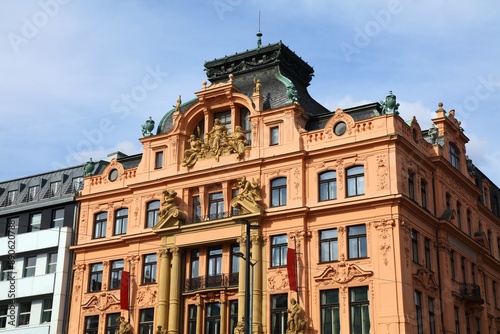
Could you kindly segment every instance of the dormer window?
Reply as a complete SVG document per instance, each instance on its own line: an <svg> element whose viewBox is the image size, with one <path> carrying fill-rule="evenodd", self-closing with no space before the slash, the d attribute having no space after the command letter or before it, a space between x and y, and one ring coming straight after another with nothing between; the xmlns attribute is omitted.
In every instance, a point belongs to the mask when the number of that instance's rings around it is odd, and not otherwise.
<svg viewBox="0 0 500 334"><path fill-rule="evenodd" d="M28 194L28 201L33 201L36 197L39 191L40 187L37 185L35 186L33 186L29 187Z"/></svg>
<svg viewBox="0 0 500 334"><path fill-rule="evenodd" d="M450 143L450 162L452 166L458 170L460 170L460 153L457 148L454 144Z"/></svg>

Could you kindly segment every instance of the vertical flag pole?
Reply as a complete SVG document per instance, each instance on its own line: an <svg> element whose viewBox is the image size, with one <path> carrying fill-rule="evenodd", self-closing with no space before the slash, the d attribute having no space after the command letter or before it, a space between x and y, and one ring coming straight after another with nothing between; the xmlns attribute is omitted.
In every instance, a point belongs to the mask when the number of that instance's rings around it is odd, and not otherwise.
<svg viewBox="0 0 500 334"><path fill-rule="evenodd" d="M299 288L298 288L300 284L299 279L298 262L297 256L298 256L297 248L296 237L294 237L295 258L295 267L296 277L297 287L296 291L297 295L297 303L300 304L299 301Z"/></svg>

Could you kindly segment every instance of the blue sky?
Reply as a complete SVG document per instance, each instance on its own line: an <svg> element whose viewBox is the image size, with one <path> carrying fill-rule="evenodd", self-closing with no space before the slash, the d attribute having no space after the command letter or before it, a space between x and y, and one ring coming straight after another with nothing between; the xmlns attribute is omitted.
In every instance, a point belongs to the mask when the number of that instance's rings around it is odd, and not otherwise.
<svg viewBox="0 0 500 334"><path fill-rule="evenodd" d="M3 0L0 18L0 155L1 159L0 180L7 180L83 163L91 157L95 160L106 158L107 154L120 150L128 154L140 153L141 126L150 115L156 122L175 104L178 94L186 101L194 97L206 78L203 65L205 61L255 48L259 10L264 44L282 41L312 66L316 71L309 90L314 98L331 110L383 100L390 89L397 96L402 117L409 121L414 114L424 130L429 127L438 103L443 101L445 110L454 109L469 139L467 153L474 163L500 186L500 148L498 144L500 117L500 1L396 0L387 1L275 0L111 1L95 0Z"/></svg>

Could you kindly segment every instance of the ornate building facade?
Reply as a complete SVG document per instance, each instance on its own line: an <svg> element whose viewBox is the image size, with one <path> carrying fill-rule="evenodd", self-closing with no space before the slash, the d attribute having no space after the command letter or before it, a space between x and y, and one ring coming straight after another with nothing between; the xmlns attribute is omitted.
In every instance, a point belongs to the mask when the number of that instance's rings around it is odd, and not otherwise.
<svg viewBox="0 0 500 334"><path fill-rule="evenodd" d="M117 329L119 316L127 318L134 333L239 333L243 323L256 333L500 333L500 223L498 205L499 190L466 158L467 139L453 110L447 111L439 104L431 129L421 129L416 119L406 122L400 117L395 96L390 92L384 101L332 112L320 105L306 91L313 74L312 68L282 43L276 43L205 63L209 84L204 81L195 98L183 103L180 96L175 106L162 117L157 126L150 118L143 127L142 152L135 156L115 155L106 166L90 168L80 200L81 209L76 246L69 332L110 334ZM123 309L122 285L130 292L128 305ZM122 284L123 272L129 273L129 284ZM293 261L297 277L288 274ZM250 303L245 299L250 289Z"/></svg>

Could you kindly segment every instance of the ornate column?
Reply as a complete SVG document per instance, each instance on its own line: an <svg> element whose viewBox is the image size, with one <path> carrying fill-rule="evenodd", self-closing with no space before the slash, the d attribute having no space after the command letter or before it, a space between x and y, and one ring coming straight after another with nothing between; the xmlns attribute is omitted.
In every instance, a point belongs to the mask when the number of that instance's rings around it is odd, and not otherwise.
<svg viewBox="0 0 500 334"><path fill-rule="evenodd" d="M158 304L156 312L157 326L162 326L162 328L167 328L167 317L169 305L169 298L170 276L171 274L170 269L170 265L171 261L169 252L166 245L161 245L159 253L159 262L160 266L158 292Z"/></svg>
<svg viewBox="0 0 500 334"><path fill-rule="evenodd" d="M203 321L202 316L202 305L201 300L198 300L197 305L196 303L197 309L196 328L196 334L202 334L202 325Z"/></svg>
<svg viewBox="0 0 500 334"><path fill-rule="evenodd" d="M252 257L251 258L252 263L254 263L253 268L253 275L254 275L252 279L253 283L252 294L253 301L252 306L252 320L253 324L251 332L254 333L261 333L262 323L263 310L262 303L262 295L263 269L262 271L263 264L262 257L261 238L257 230L253 230L254 234L251 235L251 239L252 243L251 250Z"/></svg>
<svg viewBox="0 0 500 334"><path fill-rule="evenodd" d="M245 317L244 316L245 294L245 274L246 268L244 259L239 259L239 268L238 291L238 321ZM246 253L245 237L241 237L236 240L240 246L240 252L244 254Z"/></svg>
<svg viewBox="0 0 500 334"><path fill-rule="evenodd" d="M220 334L230 334L232 333L227 333L227 326L226 324L228 323L226 307L227 302L226 301L226 296L223 291L222 293L221 291L220 302Z"/></svg>
<svg viewBox="0 0 500 334"><path fill-rule="evenodd" d="M179 320L180 304L180 288L181 276L180 263L181 265L180 256L180 250L177 246L170 249L172 255L172 259L171 280L173 284L170 285L170 302L168 324L168 334L172 333L176 334L180 333L179 328L180 318Z"/></svg>

